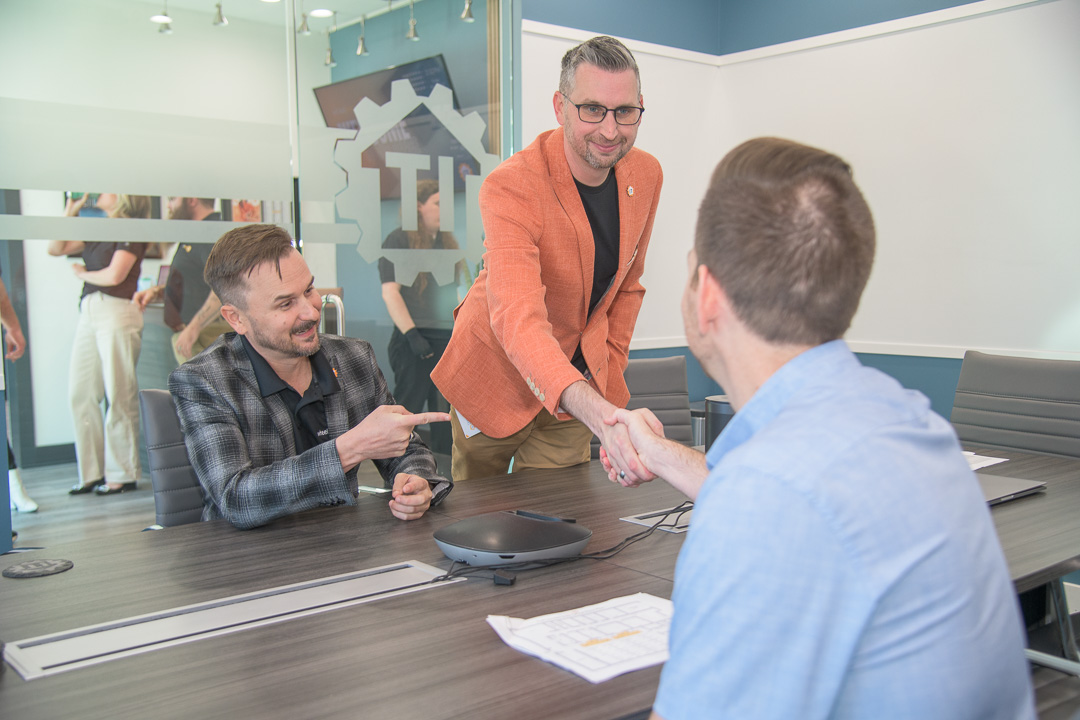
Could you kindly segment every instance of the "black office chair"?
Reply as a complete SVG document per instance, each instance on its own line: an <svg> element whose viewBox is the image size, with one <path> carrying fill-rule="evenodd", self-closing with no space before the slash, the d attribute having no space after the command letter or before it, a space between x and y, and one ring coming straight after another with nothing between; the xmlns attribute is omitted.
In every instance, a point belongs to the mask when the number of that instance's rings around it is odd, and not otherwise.
<svg viewBox="0 0 1080 720"><path fill-rule="evenodd" d="M693 440L685 356L680 355L663 358L641 358L629 360L624 376L631 396L626 408L633 410L645 407L650 409L664 425L665 437L686 445L693 445ZM600 441L594 435L591 451L594 459L599 457Z"/></svg>
<svg viewBox="0 0 1080 720"><path fill-rule="evenodd" d="M951 420L959 438L963 443L991 448L1080 458L1080 362L1000 356L969 350L963 360ZM1074 632L1069 630L1070 619L1062 581L1058 580L1022 594L1020 599L1029 633L1029 647L1040 647L1073 659L1078 657ZM1051 667L1080 676L1080 664L1073 662L1063 666L1054 662ZM1029 648L1028 659L1041 664L1050 662L1043 654ZM1048 612L1056 621L1048 624L1043 621Z"/></svg>
<svg viewBox="0 0 1080 720"><path fill-rule="evenodd" d="M171 395L167 390L147 389L139 392L143 431L146 439L155 504L157 527L162 528L201 521L204 503L203 490L190 463L183 435Z"/></svg>
<svg viewBox="0 0 1080 720"><path fill-rule="evenodd" d="M962 442L993 448L1080 458L1080 362L998 356L969 350L964 357L950 421Z"/></svg>

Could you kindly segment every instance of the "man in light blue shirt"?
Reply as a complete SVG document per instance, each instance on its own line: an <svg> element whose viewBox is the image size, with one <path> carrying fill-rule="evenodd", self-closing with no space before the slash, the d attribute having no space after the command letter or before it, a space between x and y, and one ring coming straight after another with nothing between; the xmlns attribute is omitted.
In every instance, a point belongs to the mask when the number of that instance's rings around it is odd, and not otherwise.
<svg viewBox="0 0 1080 720"><path fill-rule="evenodd" d="M869 276L875 245L872 216L844 161L823 151L771 137L739 145L718 165L701 207L682 310L689 344L707 372L721 384L738 412L705 456L661 438L659 422L647 411L619 411L612 421L624 422L646 468L696 499L694 519L677 564L670 649L654 708L654 718L905 718L942 719L1035 718L1017 601L987 507L949 424L930 410L926 397L861 364L842 341Z"/></svg>

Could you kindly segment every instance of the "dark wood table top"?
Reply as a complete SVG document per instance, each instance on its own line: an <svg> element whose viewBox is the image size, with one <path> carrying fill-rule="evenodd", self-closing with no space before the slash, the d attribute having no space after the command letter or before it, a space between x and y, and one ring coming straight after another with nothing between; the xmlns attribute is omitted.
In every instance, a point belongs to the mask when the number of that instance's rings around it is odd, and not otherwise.
<svg viewBox="0 0 1080 720"><path fill-rule="evenodd" d="M1010 458L1009 462L989 466L979 472L1046 481L1047 491L1004 503L993 508L992 513L999 539L1005 553L1011 576L1019 592L1029 590L1080 569L1080 460L987 449L972 446L965 448L987 457Z"/></svg>
<svg viewBox="0 0 1080 720"><path fill-rule="evenodd" d="M670 598L676 558L684 536L658 532L608 561L583 561L520 573L513 587L496 587L489 579L475 579L137 655L26 682L9 666L0 675L0 718L20 718L329 717L412 718L619 718L650 707L659 679L659 667L631 673L597 685L506 646L484 622L488 614L528 617L565 610L640 591ZM617 518L676 505L684 498L662 481L629 490L610 483L595 464L474 481L459 485L444 505L407 524L391 518L383 498L361 495L357 505L302 513L254 530L237 531L222 520L90 541L0 557L0 568L35 558L65 558L75 562L72 571L30 581L0 578L0 639L12 641L412 559L447 569L450 564L432 540L432 532L455 520L494 510L521 509L574 518L595 533L586 551L605 550L640 528ZM979 453L1014 459L986 471L1048 481L1048 492L998 506L992 513L1018 590L1025 590L1080 567L1080 461L991 451Z"/></svg>
<svg viewBox="0 0 1080 720"><path fill-rule="evenodd" d="M659 666L596 684L506 646L486 623L487 614L527 617L566 610L641 591L670 598L674 562L683 536L658 532L610 561L583 561L519 573L515 586L502 587L480 578L127 657L26 682L9 666L0 675L0 717L10 720L25 718L218 717L523 718L618 718L650 707L659 679ZM220 520L0 557L0 568L37 558L64 558L74 561L74 569L54 576L24 580L0 578L0 639L12 641L411 559L448 569L450 564L432 540L433 531L458 519L501 509L527 509L575 518L595 533L586 551L604 550L642 528L617 520L622 516L677 505L683 498L663 482L632 490L609 483L599 467L585 466L555 471L540 471L459 485L443 506L408 524L391 518L384 499L361 494L358 505L302 513L254 530L239 531Z"/></svg>

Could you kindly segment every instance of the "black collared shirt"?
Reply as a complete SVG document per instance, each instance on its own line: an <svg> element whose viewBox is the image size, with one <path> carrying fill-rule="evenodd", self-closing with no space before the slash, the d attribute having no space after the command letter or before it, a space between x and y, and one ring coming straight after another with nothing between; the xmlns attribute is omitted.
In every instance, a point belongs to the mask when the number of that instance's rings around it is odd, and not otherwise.
<svg viewBox="0 0 1080 720"><path fill-rule="evenodd" d="M330 439L324 401L324 397L339 392L340 387L337 381L336 372L321 349L309 358L312 368L312 382L302 396L280 378L268 363L250 343L246 337L241 336L244 348L250 361L263 398L278 394L288 407L293 418L293 429L297 455Z"/></svg>

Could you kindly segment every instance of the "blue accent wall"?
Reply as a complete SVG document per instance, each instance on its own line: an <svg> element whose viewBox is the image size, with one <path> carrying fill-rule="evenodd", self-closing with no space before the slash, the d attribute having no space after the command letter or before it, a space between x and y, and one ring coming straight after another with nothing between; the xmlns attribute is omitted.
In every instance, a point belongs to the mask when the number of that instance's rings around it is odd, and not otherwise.
<svg viewBox="0 0 1080 720"><path fill-rule="evenodd" d="M715 0L590 0L522 0L522 19L581 29L600 34L605 34L711 54L719 54L721 3Z"/></svg>
<svg viewBox="0 0 1080 720"><path fill-rule="evenodd" d="M863 0L834 0L811 2L804 0L738 0L720 3L719 54L727 54L864 26L970 3L975 0L877 0L870 2Z"/></svg>
<svg viewBox="0 0 1080 720"><path fill-rule="evenodd" d="M522 0L522 18L716 55L732 53L911 16L970 3L975 0L814 0L663 0Z"/></svg>
<svg viewBox="0 0 1080 720"><path fill-rule="evenodd" d="M930 399L933 410L946 419L950 418L962 360L956 359L857 353L858 358L866 366L875 368L893 377L905 387L920 391ZM630 351L630 358L651 358L681 355L687 357L687 371L690 402L700 401L710 395L723 394L723 389L709 377L687 347L635 350Z"/></svg>

